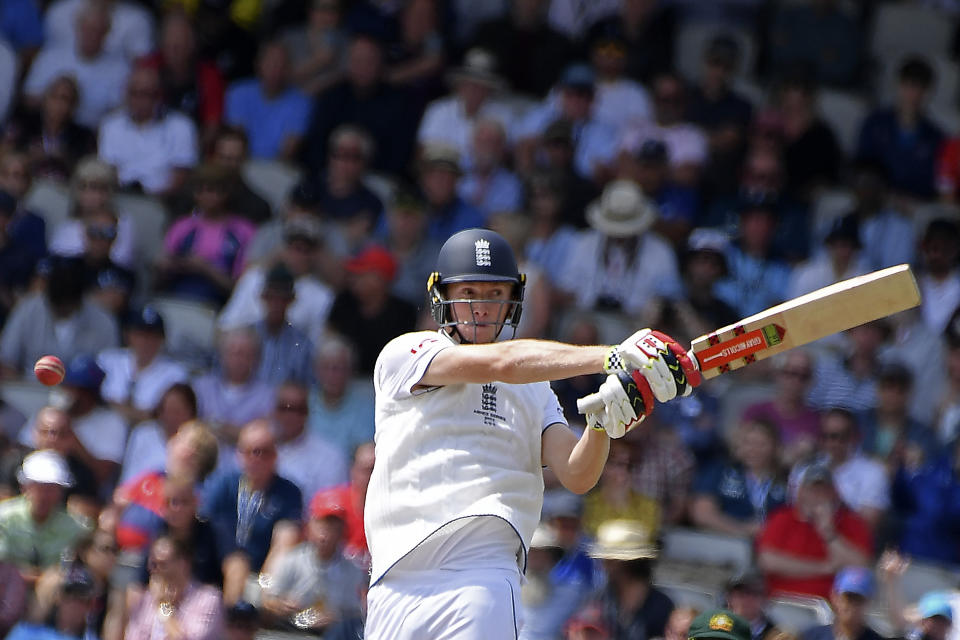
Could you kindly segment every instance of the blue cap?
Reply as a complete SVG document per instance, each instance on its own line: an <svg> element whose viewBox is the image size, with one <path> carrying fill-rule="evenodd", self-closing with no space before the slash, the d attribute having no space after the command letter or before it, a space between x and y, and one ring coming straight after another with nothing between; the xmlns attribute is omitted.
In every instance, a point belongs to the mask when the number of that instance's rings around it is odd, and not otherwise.
<svg viewBox="0 0 960 640"><path fill-rule="evenodd" d="M560 85L564 87L579 89L593 90L596 82L596 77L592 68L588 65L582 63L578 63L567 67L560 78Z"/></svg>
<svg viewBox="0 0 960 640"><path fill-rule="evenodd" d="M146 305L140 309L131 312L127 319L127 327L131 329L138 329L160 333L164 333L164 321L162 316L156 308L150 305Z"/></svg>
<svg viewBox="0 0 960 640"><path fill-rule="evenodd" d="M851 593L856 594L868 599L872 597L874 592L874 585L872 572L868 569L861 567L846 567L837 573L833 586L833 590L838 594Z"/></svg>
<svg viewBox="0 0 960 640"><path fill-rule="evenodd" d="M78 355L71 360L66 368L66 373L63 384L68 386L98 391L105 376L104 372L98 365L96 361L93 357L86 355Z"/></svg>
<svg viewBox="0 0 960 640"><path fill-rule="evenodd" d="M952 622L952 606L950 600L949 595L943 592L928 592L922 596L917 605L918 611L922 619L925 619L937 616L941 616Z"/></svg>

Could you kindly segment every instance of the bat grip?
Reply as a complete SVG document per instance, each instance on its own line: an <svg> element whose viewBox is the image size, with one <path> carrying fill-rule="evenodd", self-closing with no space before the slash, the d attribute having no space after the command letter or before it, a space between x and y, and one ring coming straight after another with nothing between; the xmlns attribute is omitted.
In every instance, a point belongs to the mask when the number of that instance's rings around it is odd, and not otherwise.
<svg viewBox="0 0 960 640"><path fill-rule="evenodd" d="M596 413L602 410L604 406L603 401L599 393L593 393L577 400L577 409L580 414Z"/></svg>

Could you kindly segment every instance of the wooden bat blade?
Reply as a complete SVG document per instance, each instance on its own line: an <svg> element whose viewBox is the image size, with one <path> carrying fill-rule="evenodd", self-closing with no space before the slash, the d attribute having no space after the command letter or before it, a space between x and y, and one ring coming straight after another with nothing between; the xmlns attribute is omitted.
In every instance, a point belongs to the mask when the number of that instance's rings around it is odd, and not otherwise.
<svg viewBox="0 0 960 640"><path fill-rule="evenodd" d="M902 264L840 282L788 301L694 340L690 348L696 355L705 378L711 378L784 351L916 306L920 303L920 293L909 265Z"/></svg>

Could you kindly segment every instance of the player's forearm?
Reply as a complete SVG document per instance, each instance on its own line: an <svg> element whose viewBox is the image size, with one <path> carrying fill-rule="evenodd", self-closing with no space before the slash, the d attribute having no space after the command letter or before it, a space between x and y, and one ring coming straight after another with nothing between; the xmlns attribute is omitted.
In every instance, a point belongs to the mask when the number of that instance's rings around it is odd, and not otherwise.
<svg viewBox="0 0 960 640"><path fill-rule="evenodd" d="M592 489L598 481L603 470L609 452L610 440L605 432L587 428L572 450L568 458L565 472L560 478L562 484L569 490L578 494L583 494Z"/></svg>
<svg viewBox="0 0 960 640"><path fill-rule="evenodd" d="M450 375L462 382L482 383L496 381L512 384L522 384L563 379L602 372L604 359L610 348L605 346L579 346L550 341L529 339L519 339L506 342L481 345L466 345L450 351L455 360L444 364L443 368L448 370L447 383L441 378L440 384L449 384ZM435 371L445 353L440 353L430 369L432 375Z"/></svg>

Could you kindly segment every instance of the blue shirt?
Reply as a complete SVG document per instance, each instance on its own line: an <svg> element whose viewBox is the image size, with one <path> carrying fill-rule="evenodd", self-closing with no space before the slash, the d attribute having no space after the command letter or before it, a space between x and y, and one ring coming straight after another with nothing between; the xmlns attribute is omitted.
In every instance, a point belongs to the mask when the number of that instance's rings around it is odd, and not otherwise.
<svg viewBox="0 0 960 640"><path fill-rule="evenodd" d="M617 131L611 126L592 119L572 124L572 139L574 150L573 164L578 174L588 179L592 179L597 165L610 164L614 159L618 149L618 140ZM512 138L521 139L542 135L550 124L563 117L557 106L558 101L552 101L549 97L546 103L534 109L526 115L517 127Z"/></svg>
<svg viewBox="0 0 960 640"><path fill-rule="evenodd" d="M370 380L358 380L351 383L341 403L333 408L324 404L320 392L316 390L312 391L309 398L309 408L308 429L328 442L337 445L348 459L352 458L353 452L358 445L373 440L375 428L374 389Z"/></svg>
<svg viewBox="0 0 960 640"><path fill-rule="evenodd" d="M891 500L894 511L900 516L902 523L900 546L901 552L922 560L960 565L960 478L954 470L950 455L946 455L926 464L918 472L909 472L902 468L897 471L891 487Z"/></svg>
<svg viewBox="0 0 960 640"><path fill-rule="evenodd" d="M724 463L711 465L699 474L694 484L694 494L713 496L721 512L732 518L743 521L754 520L765 520L767 514L786 503L787 497L787 488L786 483L775 478L760 482L753 478L741 464Z"/></svg>
<svg viewBox="0 0 960 640"><path fill-rule="evenodd" d="M902 128L893 109L887 108L876 111L868 116L861 127L857 154L860 159L874 160L882 164L888 172L890 185L894 188L919 197L932 198L936 196L935 181L936 162L943 137L941 130L923 115L912 130Z"/></svg>
<svg viewBox="0 0 960 640"><path fill-rule="evenodd" d="M270 159L276 158L280 154L284 140L290 137L299 137L305 134L309 121L311 106L309 98L297 89L291 88L271 100L263 94L258 80L251 79L234 83L227 91L225 103L225 120L230 124L242 127L247 132L251 157Z"/></svg>
<svg viewBox="0 0 960 640"><path fill-rule="evenodd" d="M554 567L549 574L550 594L546 600L535 606L523 604L523 612L524 626L519 636L521 640L552 640L561 636L565 625L571 616L598 586L596 563L585 552L581 547L571 553L567 553Z"/></svg>
<svg viewBox="0 0 960 640"><path fill-rule="evenodd" d="M4 0L0 5L0 35L8 41L15 50L19 51L24 48L34 47L39 48L43 43L43 28L40 8L37 0Z"/></svg>
<svg viewBox="0 0 960 640"><path fill-rule="evenodd" d="M60 632L46 625L42 625L24 622L20 622L14 627L6 637L7 640L96 640L97 636L92 632L88 630L81 636L68 635Z"/></svg>
<svg viewBox="0 0 960 640"><path fill-rule="evenodd" d="M488 179L481 178L475 173L469 173L462 178L458 186L458 193L463 200L472 203L486 215L498 212L513 211L519 211L523 204L523 185L514 173L502 168L497 168Z"/></svg>
<svg viewBox="0 0 960 640"><path fill-rule="evenodd" d="M265 322L261 320L254 326L261 340L261 354L256 379L261 382L276 386L292 380L308 386L313 380L312 365L313 343L303 331L286 322L277 334L271 334L267 329Z"/></svg>
<svg viewBox="0 0 960 640"><path fill-rule="evenodd" d="M429 212L428 229L427 234L429 238L443 242L457 232L476 227L484 227L486 223L486 218L480 210L456 197L454 201L442 209L431 208Z"/></svg>
<svg viewBox="0 0 960 640"><path fill-rule="evenodd" d="M249 557L252 571L259 571L269 551L274 527L280 521L300 522L302 511L302 495L300 489L287 479L275 475L273 480L264 492L253 492L241 490L241 472L228 472L212 478L205 487L201 510L202 514L214 528L220 549L224 556L239 550L245 552Z"/></svg>

